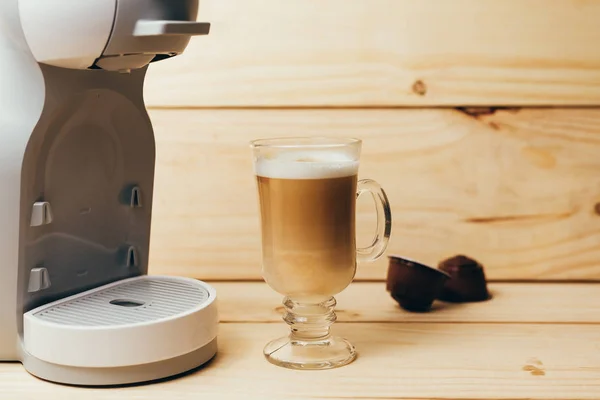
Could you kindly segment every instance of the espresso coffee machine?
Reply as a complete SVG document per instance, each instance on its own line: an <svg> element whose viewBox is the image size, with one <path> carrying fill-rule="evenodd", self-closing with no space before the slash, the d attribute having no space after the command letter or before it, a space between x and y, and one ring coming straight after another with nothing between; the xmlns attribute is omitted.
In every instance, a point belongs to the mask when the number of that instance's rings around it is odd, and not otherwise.
<svg viewBox="0 0 600 400"><path fill-rule="evenodd" d="M143 100L144 78L148 64L182 54L192 36L209 34L209 24L196 22L199 0L0 0L0 361L20 361L29 372L46 380L79 385L110 385L146 381L174 375L198 367L216 354L217 315L214 289L205 283L183 277L147 276L156 142Z"/></svg>

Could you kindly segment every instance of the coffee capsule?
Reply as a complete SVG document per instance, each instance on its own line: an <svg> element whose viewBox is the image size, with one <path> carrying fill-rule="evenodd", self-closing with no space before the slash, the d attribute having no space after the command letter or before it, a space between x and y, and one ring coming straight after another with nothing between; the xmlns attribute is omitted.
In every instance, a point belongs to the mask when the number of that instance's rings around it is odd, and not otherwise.
<svg viewBox="0 0 600 400"><path fill-rule="evenodd" d="M415 312L425 312L430 310L433 302L441 292L444 282L448 280L449 275L444 272L437 269L412 260L396 256L389 256L389 263L386 284L387 290L403 309Z"/></svg>
<svg viewBox="0 0 600 400"><path fill-rule="evenodd" d="M483 266L475 260L463 255L458 255L438 263L438 268L446 273L451 277L444 284L443 290L441 292L438 299L449 302L470 302L483 301L489 299L490 295L487 288L487 284Z"/></svg>

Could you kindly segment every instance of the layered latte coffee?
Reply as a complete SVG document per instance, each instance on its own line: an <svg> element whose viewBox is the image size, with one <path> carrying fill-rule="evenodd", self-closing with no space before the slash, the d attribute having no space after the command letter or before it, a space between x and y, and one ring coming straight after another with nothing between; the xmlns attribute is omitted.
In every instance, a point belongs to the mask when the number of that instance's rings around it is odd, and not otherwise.
<svg viewBox="0 0 600 400"><path fill-rule="evenodd" d="M320 298L328 298L344 290L352 280L356 269L355 219L358 161L347 158L342 154L324 151L301 151L283 153L272 159L265 158L258 160L255 166L258 184L261 214L263 264L263 275L268 284L280 293L300 301L308 297L312 300Z"/></svg>

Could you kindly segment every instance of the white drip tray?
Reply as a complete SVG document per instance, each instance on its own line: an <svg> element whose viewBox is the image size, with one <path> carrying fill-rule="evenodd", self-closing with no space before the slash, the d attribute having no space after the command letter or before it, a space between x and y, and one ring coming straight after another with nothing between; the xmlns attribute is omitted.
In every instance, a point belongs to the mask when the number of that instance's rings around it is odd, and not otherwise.
<svg viewBox="0 0 600 400"><path fill-rule="evenodd" d="M140 276L105 285L31 310L24 315L24 348L30 355L47 362L62 365L85 367L118 367L152 363L176 357L192 352L209 343L216 337L218 320L215 298L217 294L212 287L203 282L187 278L159 276Z"/></svg>

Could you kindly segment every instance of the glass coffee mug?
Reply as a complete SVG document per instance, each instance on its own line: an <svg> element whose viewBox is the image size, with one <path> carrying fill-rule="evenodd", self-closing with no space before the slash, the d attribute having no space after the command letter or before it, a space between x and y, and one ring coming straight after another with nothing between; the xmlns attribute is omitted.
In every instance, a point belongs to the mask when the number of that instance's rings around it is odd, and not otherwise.
<svg viewBox="0 0 600 400"><path fill-rule="evenodd" d="M270 287L284 296L285 315L283 319L291 328L291 335L269 342L264 349L264 355L272 364L295 369L327 369L351 363L357 355L354 346L344 339L331 336L330 328L336 319L334 308L336 304L334 297L349 285L355 276L357 262L373 261L380 257L386 249L391 229L391 212L385 192L374 180L357 180L362 141L355 139L315 138L278 138L251 141L260 202L262 243L262 275ZM364 193L371 193L375 201L377 213L377 226L375 238L370 246L357 249L355 236L356 198Z"/></svg>

